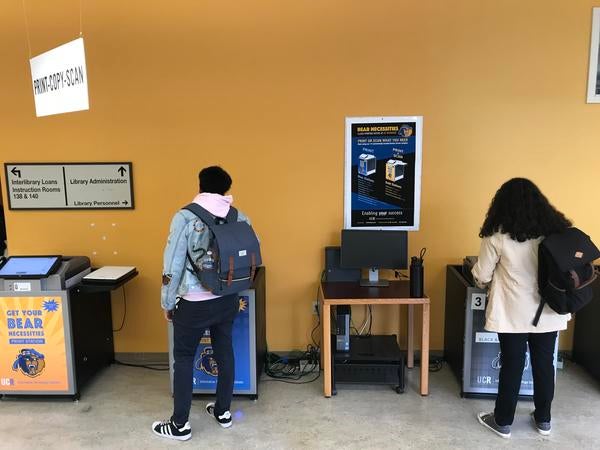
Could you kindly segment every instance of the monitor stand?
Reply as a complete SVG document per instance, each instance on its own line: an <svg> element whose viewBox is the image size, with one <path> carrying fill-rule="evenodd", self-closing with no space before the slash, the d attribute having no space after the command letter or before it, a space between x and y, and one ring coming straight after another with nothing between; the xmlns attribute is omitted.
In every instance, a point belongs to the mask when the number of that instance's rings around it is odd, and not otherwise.
<svg viewBox="0 0 600 450"><path fill-rule="evenodd" d="M369 271L369 279L360 279L360 287L389 287L389 280L379 280L379 271L375 268L370 268Z"/></svg>

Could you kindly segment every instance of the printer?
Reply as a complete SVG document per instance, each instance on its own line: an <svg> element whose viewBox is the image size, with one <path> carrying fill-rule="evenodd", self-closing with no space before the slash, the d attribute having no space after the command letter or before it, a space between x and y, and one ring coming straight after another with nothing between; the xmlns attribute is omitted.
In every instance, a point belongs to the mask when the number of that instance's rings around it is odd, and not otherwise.
<svg viewBox="0 0 600 450"><path fill-rule="evenodd" d="M49 256L12 256L6 259L0 266L0 292L31 292L58 291L70 288L80 282L84 276L91 272L90 258L83 256L65 257L57 255Z"/></svg>
<svg viewBox="0 0 600 450"><path fill-rule="evenodd" d="M81 283L83 277L91 271L90 258L83 256L37 255L33 256L12 256L0 262L0 395L18 395L71 396L78 399L81 386L102 368L114 361L110 288L92 289Z"/></svg>

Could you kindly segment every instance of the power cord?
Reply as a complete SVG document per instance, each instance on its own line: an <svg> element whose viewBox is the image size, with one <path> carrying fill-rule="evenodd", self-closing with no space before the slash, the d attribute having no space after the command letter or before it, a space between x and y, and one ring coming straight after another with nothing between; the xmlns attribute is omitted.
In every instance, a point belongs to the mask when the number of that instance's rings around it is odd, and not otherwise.
<svg viewBox="0 0 600 450"><path fill-rule="evenodd" d="M410 277L406 274L402 272L399 270L394 270L395 278L399 279L402 278L407 279L407 281Z"/></svg>
<svg viewBox="0 0 600 450"><path fill-rule="evenodd" d="M432 373L441 371L443 367L443 361L441 358L437 358L431 359L430 357L429 368L429 372L433 372Z"/></svg>
<svg viewBox="0 0 600 450"><path fill-rule="evenodd" d="M317 323L313 329L312 328L310 336L313 344L316 349L320 349L320 343L321 342L317 343L314 337L314 332L320 327L321 323L321 318L320 313L321 315L320 306L318 302L317 303L316 307L317 319ZM324 269L321 274L321 281L323 281L325 277L326 273ZM319 298L319 293L320 283L317 289L317 293L315 298Z"/></svg>
<svg viewBox="0 0 600 450"><path fill-rule="evenodd" d="M127 300L125 290L125 285L123 285L122 288L124 307L124 311L122 321L120 327L117 329L113 329L113 332L118 332L122 330L124 326L127 312Z"/></svg>
<svg viewBox="0 0 600 450"><path fill-rule="evenodd" d="M134 364L122 362L123 361L114 360L115 364L124 366L140 368L157 371L167 371L171 368L170 367L168 363L163 363L141 364ZM162 367L165 366L167 367Z"/></svg>
<svg viewBox="0 0 600 450"><path fill-rule="evenodd" d="M289 355L283 356L269 351L266 356L265 367L265 374L272 379L264 381L277 381L292 384L305 384L314 382L320 377L319 360L319 351L317 347L308 344L306 351L301 351L293 352ZM311 379L307 380L302 379L310 375L314 375ZM301 361L307 361L306 365L302 367Z"/></svg>
<svg viewBox="0 0 600 450"><path fill-rule="evenodd" d="M441 371L443 367L443 358L431 358L430 356L429 361L429 372L432 373ZM419 361L415 361L415 366L420 366L420 359Z"/></svg>

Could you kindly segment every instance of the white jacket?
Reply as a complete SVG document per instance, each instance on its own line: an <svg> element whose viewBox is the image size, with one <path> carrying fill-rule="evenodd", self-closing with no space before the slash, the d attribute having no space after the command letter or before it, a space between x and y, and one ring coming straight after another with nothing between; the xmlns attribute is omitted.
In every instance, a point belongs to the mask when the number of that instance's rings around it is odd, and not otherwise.
<svg viewBox="0 0 600 450"><path fill-rule="evenodd" d="M472 271L475 282L481 289L489 285L489 300L486 310L486 330L494 332L509 333L538 333L565 330L571 314L560 315L553 311L549 306L545 305L538 326L534 327L532 323L540 303L540 296L538 290L538 247L542 238L532 239L522 242L511 239L508 234L499 233L482 239L478 260Z"/></svg>

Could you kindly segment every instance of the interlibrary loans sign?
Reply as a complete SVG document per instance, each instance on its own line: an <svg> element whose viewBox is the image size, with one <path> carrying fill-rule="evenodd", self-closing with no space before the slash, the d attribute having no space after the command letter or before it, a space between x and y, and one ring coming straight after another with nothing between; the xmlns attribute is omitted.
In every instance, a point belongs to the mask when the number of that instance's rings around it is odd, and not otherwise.
<svg viewBox="0 0 600 450"><path fill-rule="evenodd" d="M83 37L70 42L30 59L32 82L37 117L89 109L88 88Z"/></svg>
<svg viewBox="0 0 600 450"><path fill-rule="evenodd" d="M7 183L7 193L10 210L25 209L133 209L132 165L129 161L125 163L67 163L62 164L32 163L5 163L5 171Z"/></svg>

